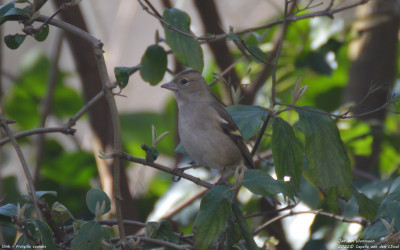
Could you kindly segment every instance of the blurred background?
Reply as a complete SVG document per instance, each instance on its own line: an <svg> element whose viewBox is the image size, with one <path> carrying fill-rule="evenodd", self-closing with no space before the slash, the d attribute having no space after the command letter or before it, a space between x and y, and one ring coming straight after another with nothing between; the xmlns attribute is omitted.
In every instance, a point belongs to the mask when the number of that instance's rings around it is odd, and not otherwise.
<svg viewBox="0 0 400 250"><path fill-rule="evenodd" d="M333 19L325 16L306 19L289 24L277 70L279 101L290 103L290 92L298 80L309 87L305 96L297 105L312 106L337 115L351 103L360 104L353 114L360 114L379 107L388 101L388 96L399 94L398 46L399 2L392 0L371 0L368 4L337 13ZM14 132L43 127L61 126L102 89L89 46L51 26L49 37L41 44L29 36L17 50L11 50L1 43L1 94L0 109L5 116L17 122L11 126ZM98 151L109 151L112 140L112 130L106 103L102 99L75 126L76 132L73 136L56 133L26 137L19 140L35 179L37 190L57 190L57 198L77 217L90 217L90 213L81 204L88 189L95 187L102 188L112 198L112 177L108 162L97 159ZM83 0L79 5L62 11L57 17L87 31L104 43L105 57L111 81L115 80L114 67L139 65L144 52L149 45L154 44L157 30L162 38L164 31L158 20L144 11L136 0ZM173 152L179 140L176 133L176 107L170 91L145 83L137 72L130 77L128 84L116 99L121 121L124 149L134 156L145 157L145 152L140 148L143 143L151 146L152 124L159 134L171 131L156 147L162 155L156 161L170 167L178 166L182 157ZM399 116L391 111L400 111L398 107L391 107L358 119L339 121L338 125L357 174L378 179L383 176L397 176L400 165L400 127ZM249 0L245 1L227 0L197 2L190 0L150 1L161 14L165 7L173 7L185 11L191 18L191 31L198 36L209 33L228 33L231 27L237 31L264 24L283 17L283 0ZM185 180L173 184L170 175L139 164L124 163L123 177L124 217L144 221L172 217L170 213L183 201L201 188ZM2 203L17 202L17 194L26 192L26 181L16 153L9 143L0 150L0 199ZM235 65L235 72L227 75L224 80L248 84L258 81L263 85L248 99L241 102L268 107L271 84L271 73L263 73L264 65L254 61L243 60ZM284 220L286 235L277 240L290 242L294 249L300 249L311 238L309 228L315 217L308 215ZM257 45L266 56L273 52L280 37L280 26L273 27L244 35L241 39L252 45ZM203 74L208 82L212 82L215 73L220 73L230 65L217 59L226 57L203 43L204 65ZM198 200L173 217L178 223L180 230L189 229L199 205ZM20 32L23 26L15 22L8 22L1 26L2 37ZM332 1L314 1L303 14L324 10ZM65 0L48 2L40 12L49 17ZM227 105L232 104L222 82L212 88ZM232 62L240 59L242 54L232 41L226 41ZM206 169L198 169L191 173L203 179L215 176ZM168 68L176 72L181 68L169 54ZM345 230L350 237L355 237L360 229L352 224ZM270 148L270 139L265 137L260 151L267 152ZM334 1L335 7L349 5L358 1ZM283 116L292 123L296 120L295 114L288 112ZM242 201L247 204L250 195L243 191ZM299 8L304 8L311 1L298 1ZM313 201L303 204L298 209L308 209ZM12 236L13 232L3 231L3 238ZM299 234L299 228L295 225L305 226L304 234ZM170 80L171 74L166 73L162 82ZM376 91L369 93L373 87L381 87ZM272 160L267 158L265 164L271 164ZM259 205L255 201L249 207Z"/></svg>

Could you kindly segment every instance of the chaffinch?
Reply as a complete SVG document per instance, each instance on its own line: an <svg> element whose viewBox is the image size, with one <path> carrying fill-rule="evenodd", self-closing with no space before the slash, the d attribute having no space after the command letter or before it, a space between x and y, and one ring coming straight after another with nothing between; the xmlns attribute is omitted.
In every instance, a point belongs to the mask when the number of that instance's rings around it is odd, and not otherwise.
<svg viewBox="0 0 400 250"><path fill-rule="evenodd" d="M188 69L177 74L172 81L162 85L161 87L173 91L179 109L178 120L178 128L180 140L187 152L198 165L204 165L214 169L231 169L235 170L235 180L239 174L242 180L244 170L251 168L255 168L251 155L233 119L225 109L222 103L214 96L200 72L192 69Z"/></svg>

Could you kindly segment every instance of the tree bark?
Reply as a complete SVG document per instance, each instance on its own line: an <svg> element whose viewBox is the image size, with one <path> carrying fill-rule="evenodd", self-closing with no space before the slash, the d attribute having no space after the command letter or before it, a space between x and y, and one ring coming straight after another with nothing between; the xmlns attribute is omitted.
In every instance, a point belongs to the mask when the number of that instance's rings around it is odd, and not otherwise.
<svg viewBox="0 0 400 250"><path fill-rule="evenodd" d="M388 95L394 83L397 70L397 54L399 22L399 14L400 2L397 0L378 0L374 1L370 1L367 5L359 7L359 11L364 11L361 18L366 27L361 27L359 38L350 46L350 53L354 53L349 75L349 81L344 93L343 100L345 104L351 102L357 104L367 96L360 106L354 110L354 114L361 114L379 107L383 105L387 100ZM371 125L371 131L373 136L372 151L371 155L364 157L356 156L355 163L356 168L368 172L378 167L380 148L382 138L383 125L387 111L383 110L358 118L364 121L374 121ZM369 95L368 93L371 87L380 88Z"/></svg>

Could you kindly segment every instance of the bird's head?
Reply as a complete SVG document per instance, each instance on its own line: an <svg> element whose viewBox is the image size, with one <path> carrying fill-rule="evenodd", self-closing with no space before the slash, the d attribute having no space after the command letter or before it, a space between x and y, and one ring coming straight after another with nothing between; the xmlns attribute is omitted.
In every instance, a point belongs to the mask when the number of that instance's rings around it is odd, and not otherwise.
<svg viewBox="0 0 400 250"><path fill-rule="evenodd" d="M203 96L209 96L209 91L208 86L205 80L199 71L190 69L178 73L170 82L161 85L162 88L168 89L174 92L177 100L181 98L191 100L189 99L195 98L197 99Z"/></svg>

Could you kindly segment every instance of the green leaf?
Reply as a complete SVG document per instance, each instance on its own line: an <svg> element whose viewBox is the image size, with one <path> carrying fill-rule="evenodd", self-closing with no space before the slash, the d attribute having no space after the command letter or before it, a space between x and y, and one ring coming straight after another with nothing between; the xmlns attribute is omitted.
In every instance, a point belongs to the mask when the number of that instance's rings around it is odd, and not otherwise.
<svg viewBox="0 0 400 250"><path fill-rule="evenodd" d="M48 36L49 32L49 25L45 25L39 32L33 35L34 39L40 42L44 41Z"/></svg>
<svg viewBox="0 0 400 250"><path fill-rule="evenodd" d="M352 180L350 162L337 128L332 120L327 116L319 114L314 112L297 109L296 111L299 115L299 120L298 124L305 137L305 141L306 169L304 169L307 178L309 178L311 183L325 191L328 195L328 202L335 203L337 199L336 195L346 199L350 198L352 194L351 188Z"/></svg>
<svg viewBox="0 0 400 250"><path fill-rule="evenodd" d="M177 235L173 234L175 233L171 230L170 223L164 220L160 222L150 222L146 223L146 237L150 237L151 238L178 244L180 243L179 237ZM170 248L165 248L168 249L172 249Z"/></svg>
<svg viewBox="0 0 400 250"><path fill-rule="evenodd" d="M381 220L378 220L371 225L365 228L363 232L362 237L363 239L367 239L371 240L375 239L379 239L388 235L389 233L385 226L384 225ZM389 221L387 220L389 223L390 225L391 221L389 219Z"/></svg>
<svg viewBox="0 0 400 250"><path fill-rule="evenodd" d="M62 204L58 202L55 202L52 204L51 211L52 218L58 218L60 224L62 225L67 221L70 219L74 219L73 215L71 213L68 209L67 207L66 207Z"/></svg>
<svg viewBox="0 0 400 250"><path fill-rule="evenodd" d="M167 69L167 55L163 47L156 45L150 45L146 50L144 54L141 59L141 63L140 74L144 81L148 82L152 85L158 84L162 80Z"/></svg>
<svg viewBox="0 0 400 250"><path fill-rule="evenodd" d="M194 222L193 226L193 230L195 234L195 248L200 250L207 249L213 242L219 238L222 233L226 230L229 224L229 218L232 212L231 209L230 204L227 199L229 197L232 195L232 191L228 188L224 186L216 186L207 192L201 201L200 208L199 212Z"/></svg>
<svg viewBox="0 0 400 250"><path fill-rule="evenodd" d="M35 235L37 239L38 238L39 238L42 244L46 246L46 249L56 250L58 249L54 243L53 241L52 234L52 233L47 224L42 221L38 220L29 220L26 222L31 223L35 226L36 230L35 230L37 235Z"/></svg>
<svg viewBox="0 0 400 250"><path fill-rule="evenodd" d="M174 53L177 59L183 64L189 67L197 70L202 72L204 64L203 59L203 52L200 45L198 41L194 39L181 34L171 29L164 25L165 36L166 38L166 42L170 47ZM184 12L177 9L165 9L163 15L163 19L168 23L177 29L188 34L191 34L190 29L190 18L188 14Z"/></svg>
<svg viewBox="0 0 400 250"><path fill-rule="evenodd" d="M249 45L248 47L247 45L247 49L251 55L255 58L255 61L261 63L265 63L267 60L267 55L257 46L253 45Z"/></svg>
<svg viewBox="0 0 400 250"><path fill-rule="evenodd" d="M26 248L26 247L27 245L30 246L34 245L34 242L30 241L28 237L24 234L22 235L18 238L18 239L16 243L13 247L18 249L22 249ZM27 248L28 249L33 249L31 248Z"/></svg>
<svg viewBox="0 0 400 250"><path fill-rule="evenodd" d="M390 187L388 192L386 196L382 201L379 206L377 214L375 219L386 218L388 218L389 224L393 219L394 221L394 225L397 231L400 231L400 214L393 211L400 211L400 177L397 177Z"/></svg>
<svg viewBox="0 0 400 250"><path fill-rule="evenodd" d="M118 86L122 89L125 88L128 83L130 75L134 74L137 70L139 70L141 66L139 65L132 67L116 67L114 68L114 72L117 82Z"/></svg>
<svg viewBox="0 0 400 250"><path fill-rule="evenodd" d="M264 196L272 196L276 194L281 193L293 200L294 200L294 196L293 192L288 184L281 180L276 180L271 177L267 172L262 170L257 169L255 170L249 170L245 172L243 182L242 180L242 185L251 191L252 193Z"/></svg>
<svg viewBox="0 0 400 250"><path fill-rule="evenodd" d="M141 147L146 153L146 161L151 163L155 161L158 157L160 153L159 152L159 151L152 146L150 146L150 147L143 143Z"/></svg>
<svg viewBox="0 0 400 250"><path fill-rule="evenodd" d="M100 224L96 222L91 221L82 225L79 229L77 234L71 243L71 249L101 249L102 229L101 225Z"/></svg>
<svg viewBox="0 0 400 250"><path fill-rule="evenodd" d="M8 3L0 6L0 17L4 17L8 11L14 7L15 3L15 1L12 1Z"/></svg>
<svg viewBox="0 0 400 250"><path fill-rule="evenodd" d="M369 198L367 196L355 189L353 189L353 192L356 198L359 205L359 211L362 216L372 221L375 217L377 213L379 205L376 201Z"/></svg>
<svg viewBox="0 0 400 250"><path fill-rule="evenodd" d="M7 204L5 205L0 207L0 215L9 216L16 215L17 211L17 206L13 204Z"/></svg>
<svg viewBox="0 0 400 250"><path fill-rule="evenodd" d="M92 189L88 191L86 195L86 203L88 208L92 214L96 215L96 205L98 202L100 207L101 206L104 200L105 202L105 209L103 214L108 213L111 209L111 201L109 197L108 197L106 193L99 189Z"/></svg>
<svg viewBox="0 0 400 250"><path fill-rule="evenodd" d="M57 196L57 192L55 191L37 191L36 194L38 199L39 199L43 196L47 194L54 196Z"/></svg>
<svg viewBox="0 0 400 250"><path fill-rule="evenodd" d="M28 11L14 7L14 5L16 1L13 1L6 4L0 6L0 25L7 21L10 17L19 15L20 17L21 15L21 19L25 19L30 17L30 13Z"/></svg>
<svg viewBox="0 0 400 250"><path fill-rule="evenodd" d="M34 50L24 56L23 62L20 71L20 75L15 83L5 97L5 111L9 114L10 118L16 120L20 129L31 129L37 127L39 123L40 114L39 109L41 100L45 97L47 88L47 83L50 65L49 59L40 51ZM54 102L52 106L52 115L55 115L59 118L71 117L83 106L82 101L76 90L71 87L65 85L64 80L67 74L58 70L58 77L54 97ZM64 181L72 181L70 179Z"/></svg>
<svg viewBox="0 0 400 250"><path fill-rule="evenodd" d="M226 245L225 249L234 249L233 246L234 245L239 242L239 241L242 237L242 235L240 227L238 223L235 223L233 218L231 218L229 222L229 225L226 232Z"/></svg>
<svg viewBox="0 0 400 250"><path fill-rule="evenodd" d="M243 137L246 141L256 135L262 124L266 119L269 113L262 108L258 106L244 105L233 105L226 108L226 109L230 115L231 115L239 129Z"/></svg>
<svg viewBox="0 0 400 250"><path fill-rule="evenodd" d="M8 35L4 37L4 41L8 48L15 50L16 49L20 47L20 46L24 41L26 37L26 35L16 34L14 35Z"/></svg>
<svg viewBox="0 0 400 250"><path fill-rule="evenodd" d="M295 188L298 189L300 188L300 182L302 173L303 157L302 151L302 147L295 135L293 130L289 123L286 122L277 116L274 120L272 124L273 128L272 141L271 140L272 147L272 151L275 165L275 169L278 179L282 179L286 176L290 176Z"/></svg>
<svg viewBox="0 0 400 250"><path fill-rule="evenodd" d="M53 140L47 140L45 144L45 152L46 152L41 170L41 173L45 179L51 180L65 187L81 187L85 194L88 189L90 189L89 180L97 174L95 161L93 157L90 153L81 151L73 152L66 152L59 143Z"/></svg>

